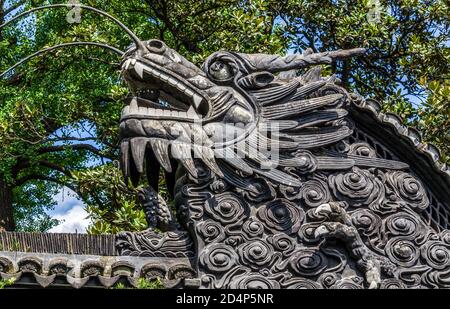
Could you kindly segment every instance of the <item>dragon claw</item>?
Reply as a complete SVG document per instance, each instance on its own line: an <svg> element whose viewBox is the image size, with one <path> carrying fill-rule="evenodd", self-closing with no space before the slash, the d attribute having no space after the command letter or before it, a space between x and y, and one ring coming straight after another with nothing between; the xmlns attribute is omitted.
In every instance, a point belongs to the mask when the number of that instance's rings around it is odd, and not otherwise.
<svg viewBox="0 0 450 309"><path fill-rule="evenodd" d="M150 186L143 189L138 190L138 197L141 205L145 213L147 222L150 230L158 229L162 231L167 231L175 229L175 223L171 212L169 207L161 196Z"/></svg>

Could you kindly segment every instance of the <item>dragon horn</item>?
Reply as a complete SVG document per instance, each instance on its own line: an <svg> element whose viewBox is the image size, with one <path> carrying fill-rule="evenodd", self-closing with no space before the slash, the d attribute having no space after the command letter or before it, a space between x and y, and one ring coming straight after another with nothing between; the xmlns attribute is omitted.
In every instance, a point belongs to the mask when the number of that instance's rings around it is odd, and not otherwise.
<svg viewBox="0 0 450 309"><path fill-rule="evenodd" d="M312 53L309 49L303 54L296 54L285 56L262 54L237 54L245 63L248 66L253 70L258 71L267 71L272 73L298 69L320 64L329 64L335 61L357 56L364 54L367 50L363 48L356 48L354 49L340 50L318 53Z"/></svg>

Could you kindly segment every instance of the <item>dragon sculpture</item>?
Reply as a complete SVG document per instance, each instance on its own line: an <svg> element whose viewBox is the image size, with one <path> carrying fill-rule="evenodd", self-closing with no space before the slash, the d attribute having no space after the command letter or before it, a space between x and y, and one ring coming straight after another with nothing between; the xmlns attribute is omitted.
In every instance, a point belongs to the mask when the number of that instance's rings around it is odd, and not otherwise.
<svg viewBox="0 0 450 309"><path fill-rule="evenodd" d="M365 54L362 48L318 53L307 50L302 54L284 56L220 51L209 56L200 69L160 40L141 41L134 36L135 43L122 55L121 74L132 94L122 112L120 124L121 170L135 186L146 173L149 186L139 192L139 199L146 213L149 229L139 233L124 232L117 235L117 248L122 255L143 256L186 256L191 259L201 288L367 288L450 287L450 232L444 228L430 224L425 211L435 199L407 164L365 131L349 112L372 102L346 91L335 76L322 77L321 65ZM168 190L176 203L172 209L158 193L158 178L164 171ZM449 201L448 193L441 201Z"/></svg>
<svg viewBox="0 0 450 309"><path fill-rule="evenodd" d="M141 193L150 227L169 232L179 231L181 224L197 242L198 270L204 286L217 288L230 287L350 287L365 286L372 288L392 286L402 287L412 283L405 278L416 263L427 276L422 280L432 285L441 278L430 270L437 265L448 272L448 231L438 235L423 227L418 214L428 206L429 201L420 181L407 172L409 166L401 161L379 157L373 145L354 139L355 125L348 115L349 105L363 98L348 93L334 76L322 77L319 65L363 54L365 49L342 50L320 54L307 50L301 55L281 56L220 51L211 55L199 69L158 39L145 42L146 50L133 47L127 52L122 65L122 74L133 94L121 117L121 159L124 175L137 184L145 169L151 186ZM176 202L177 221L166 203L158 196L156 183L161 167L165 170L167 182ZM138 252L152 232L146 231L141 242L134 234L132 247ZM124 242L130 244L130 234L123 234ZM340 242L346 245L348 256L339 247ZM422 244L421 253L413 251ZM433 263L418 263L422 259Z"/></svg>

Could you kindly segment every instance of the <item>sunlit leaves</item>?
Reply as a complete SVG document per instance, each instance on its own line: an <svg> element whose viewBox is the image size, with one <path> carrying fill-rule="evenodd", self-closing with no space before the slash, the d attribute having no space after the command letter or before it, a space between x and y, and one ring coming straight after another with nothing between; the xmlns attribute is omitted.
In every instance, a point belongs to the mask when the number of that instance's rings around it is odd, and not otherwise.
<svg viewBox="0 0 450 309"><path fill-rule="evenodd" d="M73 180L77 185L79 189L79 193L87 205L87 210L91 223L87 231L92 234L111 233L115 233L123 230L134 231L142 230L146 228L146 221L145 216L137 201L137 190L126 184L123 179L120 171L114 164L107 164L102 166L75 172L73 174Z"/></svg>

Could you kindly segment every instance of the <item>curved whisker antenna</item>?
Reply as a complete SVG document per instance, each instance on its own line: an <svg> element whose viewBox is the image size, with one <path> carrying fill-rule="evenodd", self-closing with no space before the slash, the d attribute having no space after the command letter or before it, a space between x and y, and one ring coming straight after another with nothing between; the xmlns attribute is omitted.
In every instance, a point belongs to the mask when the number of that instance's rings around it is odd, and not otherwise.
<svg viewBox="0 0 450 309"><path fill-rule="evenodd" d="M0 29L21 18L34 12L48 9L57 8L71 8L75 7L84 9L92 11L105 17L111 20L115 23L127 33L134 42L138 49L145 50L145 47L141 40L137 36L137 35L133 33L130 29L117 19L111 15L101 10L88 6L80 4L72 4L66 3L68 4L55 4L38 7L29 10L21 13L15 16L3 24L0 25Z"/></svg>
<svg viewBox="0 0 450 309"><path fill-rule="evenodd" d="M53 50L67 47L76 46L92 46L101 47L107 49L116 53L122 57L124 54L124 52L114 47L110 46L106 44L93 42L73 42L69 43L66 43L57 45L47 48L45 48L34 53L24 58L0 74L0 79L9 72L22 64L32 58Z"/></svg>

